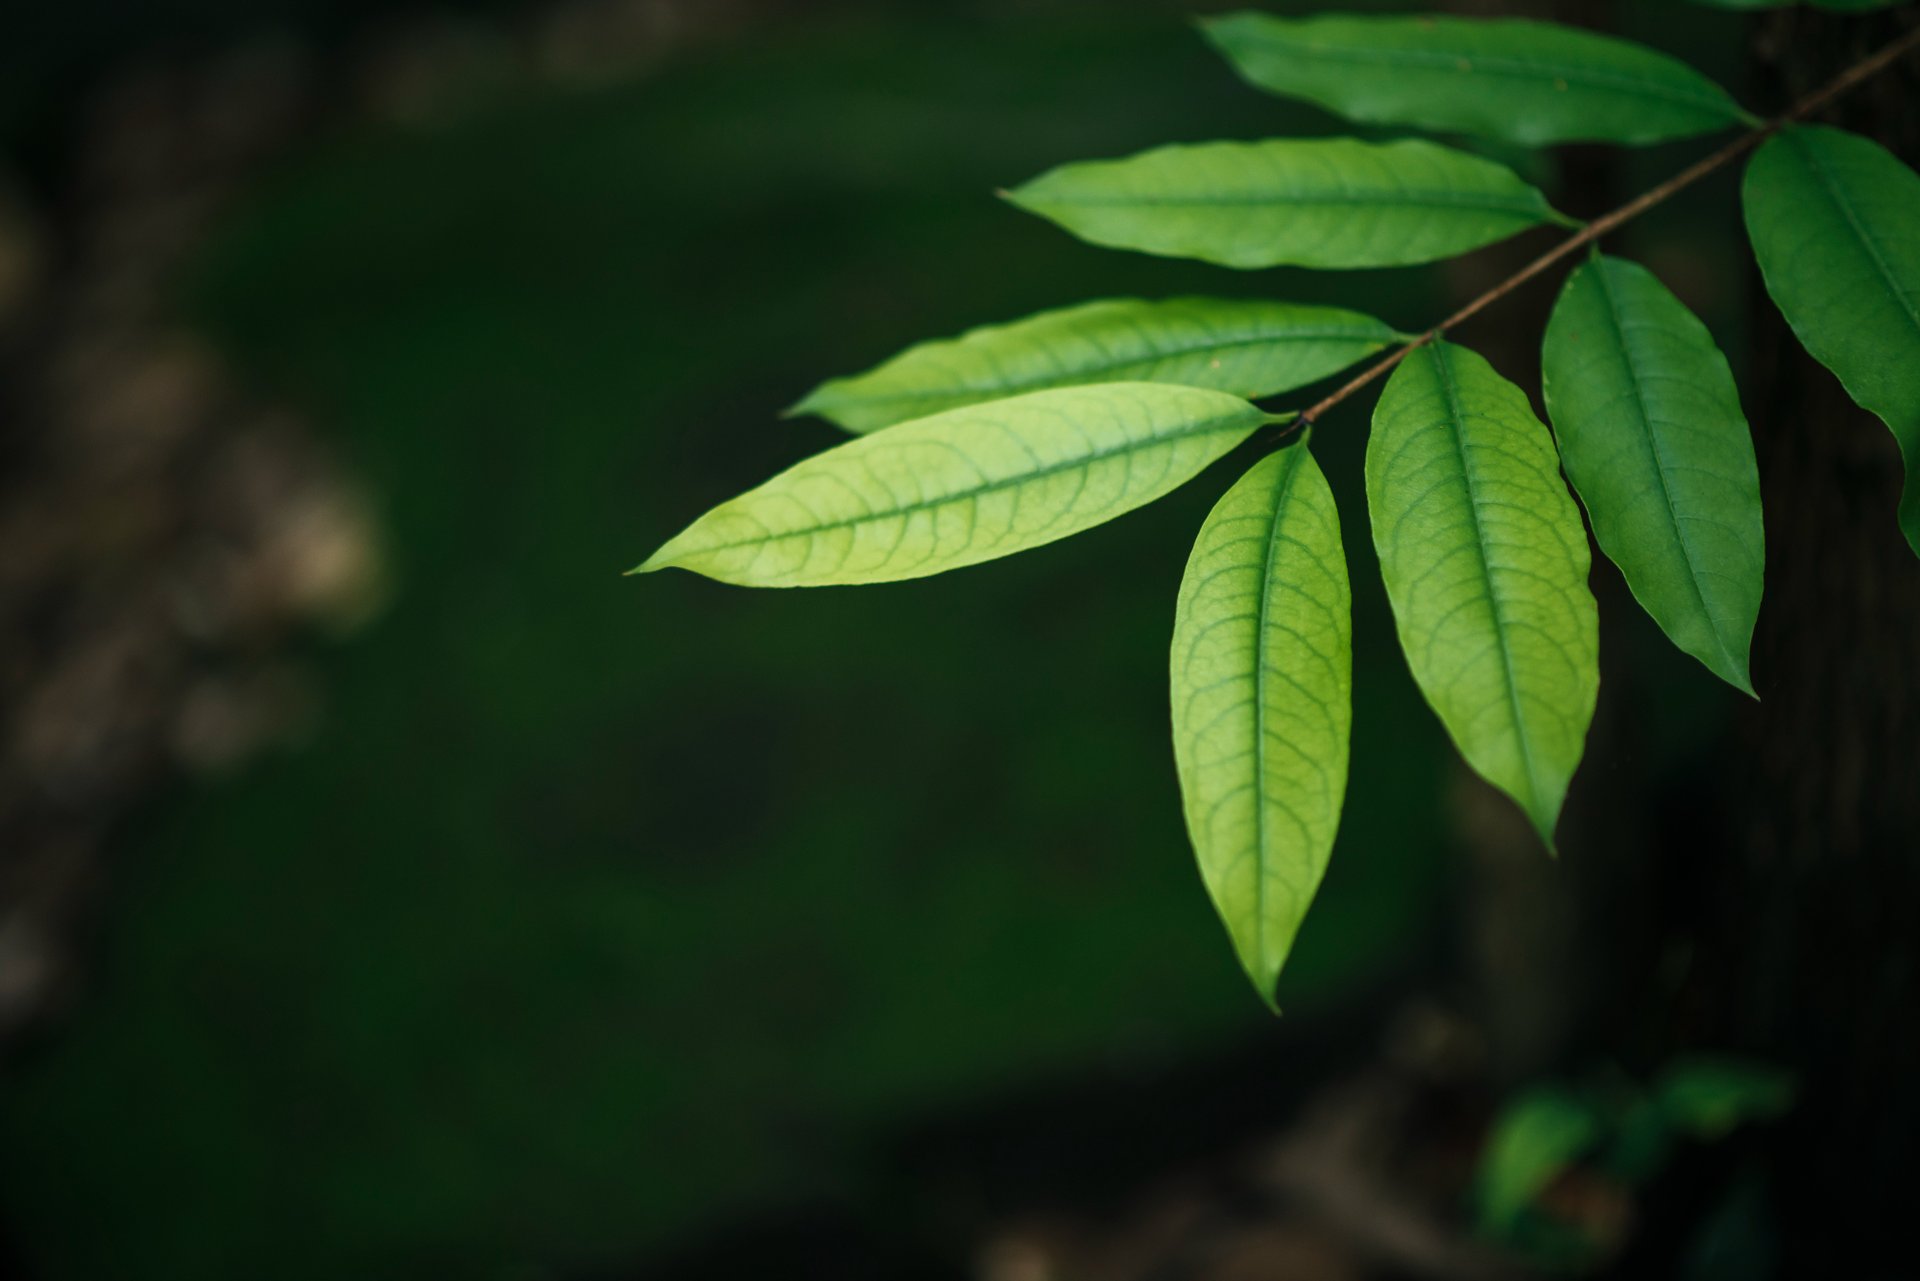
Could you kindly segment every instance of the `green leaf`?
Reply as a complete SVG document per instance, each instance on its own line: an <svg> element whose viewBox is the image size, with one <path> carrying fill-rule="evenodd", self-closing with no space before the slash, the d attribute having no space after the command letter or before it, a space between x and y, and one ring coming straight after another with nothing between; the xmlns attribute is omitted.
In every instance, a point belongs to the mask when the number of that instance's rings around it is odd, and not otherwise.
<svg viewBox="0 0 1920 1281"><path fill-rule="evenodd" d="M1470 133L1527 145L1582 141L1648 143L1705 133L1752 120L1723 89L1680 61L1637 44L1547 22L1440 17L1328 15L1291 19L1247 11L1202 21L1206 36L1254 86L1282 95L1305 99L1354 121Z"/></svg>
<svg viewBox="0 0 1920 1281"><path fill-rule="evenodd" d="M1419 140L1377 144L1338 139L1211 143L1163 147L1120 160L1084 162L1058 167L1008 194L1008 199L1095 244L1246 268L1292 265L1319 268L1361 268L1416 264L1454 256L1550 221L1565 222L1536 190L1494 162Z"/></svg>
<svg viewBox="0 0 1920 1281"><path fill-rule="evenodd" d="M1142 383L1117 383L1044 391L922 418L827 450L705 514L633 572L677 566L737 585L782 587L874 583L925 576L1034 548L1092 527L1170 492L1274 418L1242 400L1216 391Z"/></svg>
<svg viewBox="0 0 1920 1281"><path fill-rule="evenodd" d="M1488 1231L1503 1232L1515 1226L1523 1213L1556 1178L1599 1139L1602 1127L1600 1116L1588 1102L1559 1088L1543 1087L1525 1093L1504 1109L1483 1153L1476 1182L1481 1222Z"/></svg>
<svg viewBox="0 0 1920 1281"><path fill-rule="evenodd" d="M1282 967L1324 872L1337 828L1346 785L1351 715L1351 597L1337 512L1326 480L1302 442L1262 460L1231 489L1209 515L1196 541L1180 590L1171 657L1173 733L1187 826L1209 892L1250 978L1269 1005Z"/></svg>
<svg viewBox="0 0 1920 1281"><path fill-rule="evenodd" d="M1767 289L1806 350L1836 374L1856 403L1881 417L1895 436L1905 462L1907 482L1899 509L1899 523L1916 554L1920 554L1920 359L1920 177L1873 141L1833 128L1804 126L1785 130L1760 149L1748 167L1743 187L1746 222Z"/></svg>
<svg viewBox="0 0 1920 1281"><path fill-rule="evenodd" d="M1568 782L1581 757L1597 694L1597 611L1587 584L1590 558L1583 526L1559 475L1553 442L1521 391L1466 348L1438 342L1414 351L1395 371L1376 408L1365 464L1373 534L1402 646L1416 681L1470 766L1521 805L1549 846Z"/></svg>
<svg viewBox="0 0 1920 1281"><path fill-rule="evenodd" d="M1773 1119L1785 1113L1792 1104L1795 1086L1791 1075L1777 1068L1740 1059L1700 1056L1674 1063L1655 1086L1655 1098L1670 1128L1698 1139L1717 1140L1747 1122Z"/></svg>
<svg viewBox="0 0 1920 1281"><path fill-rule="evenodd" d="M1730 369L1704 325L1650 273L1628 261L1601 256L1571 276L1551 316L1543 349L1545 396L1568 476L1587 508L1599 546L1621 569L1636 598L1676 644L1739 689L1751 694L1747 657L1763 591L1764 543L1759 482L1753 444Z"/></svg>
<svg viewBox="0 0 1920 1281"><path fill-rule="evenodd" d="M1275 302L1182 297L1165 301L1107 300L1044 313L1010 324L976 329L959 338L919 344L866 374L826 382L790 412L821 414L849 430L863 433L952 408L1045 388L1115 381L1160 382L1210 388L1249 398L1269 396L1313 382L1383 348L1400 335L1381 322L1352 311Z"/></svg>

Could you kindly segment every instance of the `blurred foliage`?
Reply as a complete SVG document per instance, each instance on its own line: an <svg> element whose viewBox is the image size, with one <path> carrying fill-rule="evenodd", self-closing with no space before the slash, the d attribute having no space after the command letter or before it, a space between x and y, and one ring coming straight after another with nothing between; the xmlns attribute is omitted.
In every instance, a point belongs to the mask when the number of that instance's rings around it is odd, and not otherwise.
<svg viewBox="0 0 1920 1281"><path fill-rule="evenodd" d="M693 579L632 583L617 572L706 504L835 438L774 414L820 376L863 368L914 338L1101 295L1265 291L1314 302L1326 284L1106 256L1003 208L989 194L1065 156L1117 154L1170 138L1285 132L1302 118L1241 88L1163 16L990 24L926 17L781 26L645 83L593 91L519 90L432 131L352 130L285 164L209 254L195 306L260 389L323 418L377 493L397 587L389 613L359 637L313 650L327 700L306 746L153 812L123 865L90 998L4 1084L5 1185L28 1253L56 1277L510 1275L522 1261L613 1256L792 1194L855 1196L872 1138L960 1098L1232 1043L1260 1025L1186 853L1165 739L1168 608L1193 531L1243 454L1160 506L1078 540L948 579L853 592L739 593ZM1399 664L1378 586L1357 599L1356 796L1395 800L1355 806L1280 998L1299 1017L1377 978L1418 942L1439 888L1441 743ZM1435 312L1433 284L1417 272L1336 280L1342 296L1407 325ZM1330 431L1322 448L1346 511L1359 512L1360 433ZM1349 528L1356 582L1376 583L1365 538Z"/></svg>
<svg viewBox="0 0 1920 1281"><path fill-rule="evenodd" d="M1496 1119L1481 1159L1475 1190L1482 1230L1549 1270L1586 1272L1617 1248L1627 1220L1618 1207L1665 1172L1684 1143L1720 1143L1741 1126L1778 1120L1791 1108L1796 1088L1790 1075L1770 1065L1720 1055L1692 1055L1672 1060L1645 1087L1608 1072L1578 1084L1546 1083L1527 1089L1508 1102ZM1772 1260L1753 1228L1765 1212L1764 1188L1745 1173L1735 1179L1697 1229L1687 1265L1703 1275L1741 1275L1725 1271L1733 1261Z"/></svg>

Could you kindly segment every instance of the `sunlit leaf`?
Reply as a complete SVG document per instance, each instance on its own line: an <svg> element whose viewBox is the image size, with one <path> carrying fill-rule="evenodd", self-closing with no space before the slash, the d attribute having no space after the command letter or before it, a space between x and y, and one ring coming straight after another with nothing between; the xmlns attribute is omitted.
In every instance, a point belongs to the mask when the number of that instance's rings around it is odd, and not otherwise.
<svg viewBox="0 0 1920 1281"><path fill-rule="evenodd" d="M1920 555L1920 177L1877 143L1837 129L1807 126L1785 130L1760 149L1749 166L1742 189L1747 225L1767 288L1805 349L1836 374L1854 401L1884 419L1904 456L1907 478L1898 521L1912 547Z"/></svg>
<svg viewBox="0 0 1920 1281"><path fill-rule="evenodd" d="M1339 523L1330 488L1303 443L1263 458L1214 508L1199 533L1181 585L1171 655L1173 733L1187 825L1208 890L1251 980L1271 1005L1276 981L1326 867L1346 787L1351 711L1350 593Z"/></svg>
<svg viewBox="0 0 1920 1281"><path fill-rule="evenodd" d="M1037 392L923 418L839 445L796 465L760 486L711 510L639 566L635 573L676 566L743 586L792 586L873 583L925 576L1033 548L1093 527L1173 490L1273 418L1243 400L1216 391L1143 383L1117 383Z"/></svg>
<svg viewBox="0 0 1920 1281"><path fill-rule="evenodd" d="M1521 391L1466 348L1438 342L1413 353L1394 372L1376 408L1366 461L1367 492L1374 538L1400 639L1413 675L1469 765L1520 804L1549 845L1568 782L1580 759L1597 694L1597 612L1587 582L1590 560L1584 529L1559 474L1553 442Z"/></svg>
<svg viewBox="0 0 1920 1281"><path fill-rule="evenodd" d="M1203 31L1253 85L1283 95L1305 99L1355 121L1464 132L1530 145L1583 140L1646 144L1725 128L1749 119L1724 90L1683 63L1644 46L1567 26L1533 21L1420 16L1325 15L1294 19L1247 11L1203 21Z"/></svg>
<svg viewBox="0 0 1920 1281"><path fill-rule="evenodd" d="M1357 268L1417 264L1457 255L1559 218L1539 192L1497 163L1420 140L1375 144L1338 138L1210 143L1159 148L1126 159L1075 163L1056 168L1009 194L1008 199L1095 244L1248 268L1293 265L1320 268Z"/></svg>
<svg viewBox="0 0 1920 1281"><path fill-rule="evenodd" d="M1633 593L1673 641L1731 684L1749 693L1748 655L1763 588L1764 542L1758 474L1752 440L1730 369L1704 325L1649 272L1625 260L1598 257L1572 274L1553 312L1542 351L1545 394L1567 474L1585 504L1600 548L1620 567Z"/></svg>
<svg viewBox="0 0 1920 1281"><path fill-rule="evenodd" d="M1603 1121L1591 1104L1567 1091L1549 1087L1532 1090L1508 1105L1499 1117L1482 1156L1476 1185L1482 1226L1495 1231L1507 1230L1555 1179L1600 1138Z"/></svg>
<svg viewBox="0 0 1920 1281"><path fill-rule="evenodd" d="M1369 316L1340 309L1264 301L1182 298L1161 301L1129 299L1099 301L1041 314L1014 323L976 329L959 338L918 344L866 374L826 382L791 411L819 414L854 432L865 432L948 409L1045 388L1117 381L1160 382L1210 388L1250 398L1273 395L1320 379L1376 351L1397 337L1394 330Z"/></svg>

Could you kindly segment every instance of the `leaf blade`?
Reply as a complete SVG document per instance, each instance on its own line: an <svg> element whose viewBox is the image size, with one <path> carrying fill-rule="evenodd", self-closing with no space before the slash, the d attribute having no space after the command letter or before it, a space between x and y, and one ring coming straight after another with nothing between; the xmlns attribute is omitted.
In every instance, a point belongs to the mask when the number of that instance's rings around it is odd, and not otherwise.
<svg viewBox="0 0 1920 1281"><path fill-rule="evenodd" d="M679 566L725 582L749 586L812 586L875 583L925 576L1037 547L1095 526L1173 490L1273 418L1238 398L1203 389L1141 383L1119 383L1043 391L939 414L846 442L804 461L701 517L632 572Z"/></svg>
<svg viewBox="0 0 1920 1281"><path fill-rule="evenodd" d="M1255 88L1312 102L1354 121L1464 132L1531 146L1581 141L1647 144L1716 130L1751 120L1721 87L1676 59L1638 44L1558 24L1515 19L1334 15L1290 19L1243 11L1202 21L1204 35Z"/></svg>
<svg viewBox="0 0 1920 1281"><path fill-rule="evenodd" d="M1856 403L1879 416L1894 436L1905 463L1906 481L1898 511L1899 524L1915 554L1920 554L1920 215L1920 177L1875 142L1840 130L1819 126L1800 126L1781 131L1753 156L1742 184L1747 229L1769 293L1806 351L1835 374Z"/></svg>
<svg viewBox="0 0 1920 1281"><path fill-rule="evenodd" d="M1089 243L1248 269L1287 265L1332 269L1414 265L1464 253L1559 218L1541 193L1497 163L1417 139L1379 144L1334 138L1210 143L1158 148L1119 160L1078 162L1053 169L1006 195L1017 206L1047 218Z"/></svg>
<svg viewBox="0 0 1920 1281"><path fill-rule="evenodd" d="M1648 271L1622 259L1597 257L1570 276L1551 315L1543 345L1544 393L1568 476L1590 514L1597 543L1621 569L1635 597L1677 646L1750 696L1749 652L1763 591L1764 535L1757 461L1731 370L1704 325Z"/></svg>
<svg viewBox="0 0 1920 1281"><path fill-rule="evenodd" d="M1117 381L1163 382L1214 389L1251 399L1278 394L1322 378L1382 349L1400 335L1377 319L1342 309L1274 302L1193 297L1163 300L1112 299L1046 312L1008 324L978 328L956 338L918 344L866 373L823 383L789 412L820 414L852 432L863 433L960 406L1055 387Z"/></svg>
<svg viewBox="0 0 1920 1281"><path fill-rule="evenodd" d="M1365 465L1373 535L1402 647L1417 683L1471 768L1521 805L1549 846L1567 785L1580 759L1597 694L1597 610L1586 583L1590 560L1583 527L1560 477L1551 439L1519 390L1466 348L1438 341L1411 353L1393 374L1376 408Z"/></svg>
<svg viewBox="0 0 1920 1281"><path fill-rule="evenodd" d="M1182 580L1170 659L1174 742L1187 825L1202 876L1244 969L1271 1008L1274 986L1327 865L1344 800L1351 725L1351 594L1332 490L1302 442L1263 458L1223 497L1204 522Z"/></svg>

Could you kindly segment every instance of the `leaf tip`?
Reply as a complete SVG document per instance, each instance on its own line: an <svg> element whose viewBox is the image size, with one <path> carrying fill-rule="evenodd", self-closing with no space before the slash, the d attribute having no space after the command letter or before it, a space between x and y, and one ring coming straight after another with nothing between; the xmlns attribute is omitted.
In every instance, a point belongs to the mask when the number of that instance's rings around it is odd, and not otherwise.
<svg viewBox="0 0 1920 1281"><path fill-rule="evenodd" d="M822 388L815 388L800 399L781 409L777 416L784 421L819 413Z"/></svg>
<svg viewBox="0 0 1920 1281"><path fill-rule="evenodd" d="M641 563L623 572L623 577L631 577L654 573L675 563L668 553L669 547L663 547Z"/></svg>
<svg viewBox="0 0 1920 1281"><path fill-rule="evenodd" d="M1531 813L1530 817L1534 827L1541 839L1548 855L1551 859L1558 860L1560 855L1555 837L1555 830L1557 826L1557 813L1553 814Z"/></svg>
<svg viewBox="0 0 1920 1281"><path fill-rule="evenodd" d="M1036 200L1033 193L1034 187L1044 179L1044 174L1041 178L1037 178L1010 188L996 188L995 193L996 197L1006 203L1030 213L1042 213L1040 206L1043 202Z"/></svg>

